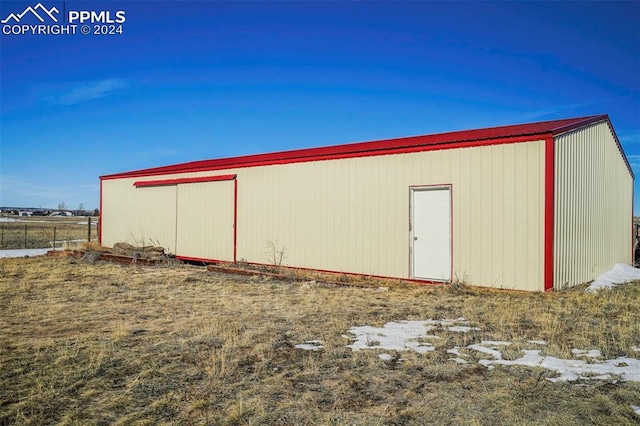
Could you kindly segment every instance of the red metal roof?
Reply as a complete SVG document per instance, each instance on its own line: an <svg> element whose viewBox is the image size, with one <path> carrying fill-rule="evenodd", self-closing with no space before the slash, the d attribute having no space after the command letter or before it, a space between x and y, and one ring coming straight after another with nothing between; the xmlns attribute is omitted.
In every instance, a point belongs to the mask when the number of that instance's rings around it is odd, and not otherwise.
<svg viewBox="0 0 640 426"><path fill-rule="evenodd" d="M271 164L277 164L376 155L421 151L433 149L453 148L457 144L491 144L531 140L532 136L543 138L550 137L600 121L609 121L608 115L591 116L522 124L408 137L321 147L235 157L197 161L101 176L101 179L108 179L141 176L148 176L178 173L248 167Z"/></svg>

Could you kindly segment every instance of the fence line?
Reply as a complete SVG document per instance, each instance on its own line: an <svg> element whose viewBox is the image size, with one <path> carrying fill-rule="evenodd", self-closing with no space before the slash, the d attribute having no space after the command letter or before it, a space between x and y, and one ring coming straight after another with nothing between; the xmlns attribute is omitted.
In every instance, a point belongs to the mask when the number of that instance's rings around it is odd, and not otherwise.
<svg viewBox="0 0 640 426"><path fill-rule="evenodd" d="M53 248L66 243L77 243L85 241L97 241L97 222L88 217L86 228L83 223L73 222L17 222L19 221L0 222L0 249Z"/></svg>

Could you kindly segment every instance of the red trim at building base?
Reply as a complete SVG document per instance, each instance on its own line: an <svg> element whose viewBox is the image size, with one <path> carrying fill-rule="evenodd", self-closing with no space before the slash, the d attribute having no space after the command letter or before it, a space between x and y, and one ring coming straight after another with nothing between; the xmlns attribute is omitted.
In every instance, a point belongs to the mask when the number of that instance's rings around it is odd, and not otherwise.
<svg viewBox="0 0 640 426"><path fill-rule="evenodd" d="M429 285L445 285L450 283L447 281L435 281L393 277L354 273L310 268L286 266L279 266L277 267L291 271L303 271L311 273L323 273L337 275L344 275L354 277L370 278L374 279L400 281ZM229 261L209 259L185 256L176 256L177 259L194 262L198 262L206 264L215 264L232 265L235 263ZM246 265L264 267L274 267L273 265L260 263L249 262L245 262Z"/></svg>

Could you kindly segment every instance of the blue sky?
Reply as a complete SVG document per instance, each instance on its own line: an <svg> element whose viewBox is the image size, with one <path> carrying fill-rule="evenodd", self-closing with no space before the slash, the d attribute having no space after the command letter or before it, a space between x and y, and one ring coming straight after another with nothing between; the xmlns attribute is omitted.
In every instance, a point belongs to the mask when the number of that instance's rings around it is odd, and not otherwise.
<svg viewBox="0 0 640 426"><path fill-rule="evenodd" d="M222 157L605 113L609 115L636 174L640 176L640 2L336 2L90 1L41 1L44 7L62 10L126 11L123 34L0 35L0 206L56 207L62 200L70 207L98 207L98 175L201 159ZM38 2L0 1L0 15L2 19ZM38 24L33 16L25 15L21 23Z"/></svg>

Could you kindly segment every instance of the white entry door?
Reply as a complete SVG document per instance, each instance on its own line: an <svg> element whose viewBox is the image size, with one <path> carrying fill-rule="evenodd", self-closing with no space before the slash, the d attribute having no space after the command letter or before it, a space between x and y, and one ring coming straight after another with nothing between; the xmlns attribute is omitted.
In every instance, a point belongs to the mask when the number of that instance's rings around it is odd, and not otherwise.
<svg viewBox="0 0 640 426"><path fill-rule="evenodd" d="M436 186L434 187L419 187L411 188L411 230L410 234L411 256L411 268L412 278L440 281L451 281L451 198L451 188L447 186Z"/></svg>

